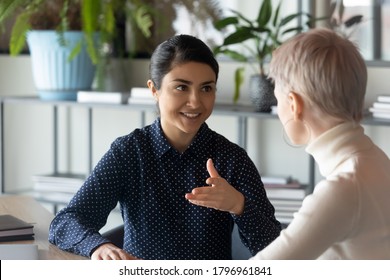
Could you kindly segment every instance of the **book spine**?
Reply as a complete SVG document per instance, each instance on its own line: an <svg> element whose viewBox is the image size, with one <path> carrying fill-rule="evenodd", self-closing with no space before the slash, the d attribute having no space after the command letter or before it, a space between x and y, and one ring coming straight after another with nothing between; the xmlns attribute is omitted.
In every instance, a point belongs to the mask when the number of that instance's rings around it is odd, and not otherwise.
<svg viewBox="0 0 390 280"><path fill-rule="evenodd" d="M264 187L267 188L288 188L286 189L294 188L292 189L300 188L301 186L301 184L297 182L292 182L290 183L284 183L280 184L276 183L264 183Z"/></svg>
<svg viewBox="0 0 390 280"><path fill-rule="evenodd" d="M117 104L121 104L126 103L130 95L129 93L113 92L93 92L79 91L77 95L77 101L83 103L89 103L87 102L94 103L102 103Z"/></svg>
<svg viewBox="0 0 390 280"><path fill-rule="evenodd" d="M390 103L390 95L379 95L377 98L377 99L379 102Z"/></svg>
<svg viewBox="0 0 390 280"><path fill-rule="evenodd" d="M150 89L148 88L132 88L131 91L130 97L135 98L149 98L153 99L153 95Z"/></svg>
<svg viewBox="0 0 390 280"><path fill-rule="evenodd" d="M262 176L261 178L264 185L269 184L286 184L291 183L292 179L290 176L284 177L278 177L266 176Z"/></svg>
<svg viewBox="0 0 390 280"><path fill-rule="evenodd" d="M384 103L378 102L374 102L373 104L373 108L382 109L389 109L390 111L390 103Z"/></svg>
<svg viewBox="0 0 390 280"><path fill-rule="evenodd" d="M373 115L374 118L389 119L390 119L390 112L389 114L385 113L382 113L374 112Z"/></svg>

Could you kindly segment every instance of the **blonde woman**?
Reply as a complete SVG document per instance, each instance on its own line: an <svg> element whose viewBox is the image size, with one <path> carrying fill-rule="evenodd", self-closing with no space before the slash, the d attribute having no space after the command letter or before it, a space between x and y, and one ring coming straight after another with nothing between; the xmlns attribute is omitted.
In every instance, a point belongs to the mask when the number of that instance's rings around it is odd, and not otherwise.
<svg viewBox="0 0 390 280"><path fill-rule="evenodd" d="M313 156L324 178L315 187L313 194L308 196L292 222L275 241L257 254L253 259L390 259L390 162L385 153L372 142L360 124L366 88L367 74L365 63L358 50L352 42L327 29L316 29L298 35L287 42L274 52L270 66L270 77L275 81L275 93L278 103L278 114L286 134L292 143L298 145L306 145L306 151Z"/></svg>

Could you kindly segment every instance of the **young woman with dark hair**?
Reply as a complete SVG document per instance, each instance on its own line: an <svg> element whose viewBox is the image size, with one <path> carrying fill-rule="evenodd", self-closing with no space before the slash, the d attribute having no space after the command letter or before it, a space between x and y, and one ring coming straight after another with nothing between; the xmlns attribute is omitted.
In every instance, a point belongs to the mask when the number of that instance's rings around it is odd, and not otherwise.
<svg viewBox="0 0 390 280"><path fill-rule="evenodd" d="M160 114L154 123L115 140L68 206L59 212L51 224L49 240L61 249L96 259L232 259L231 236L234 223L238 226L242 241L254 254L280 235L281 226L274 216L274 209L267 198L259 173L245 150L210 129L205 122L213 111L219 67L210 49L199 39L186 35L177 35L164 42L155 51L150 62L150 79L147 84L157 103ZM99 234L99 230L103 227L109 214L119 201L124 224L124 248L117 248L111 241Z"/></svg>

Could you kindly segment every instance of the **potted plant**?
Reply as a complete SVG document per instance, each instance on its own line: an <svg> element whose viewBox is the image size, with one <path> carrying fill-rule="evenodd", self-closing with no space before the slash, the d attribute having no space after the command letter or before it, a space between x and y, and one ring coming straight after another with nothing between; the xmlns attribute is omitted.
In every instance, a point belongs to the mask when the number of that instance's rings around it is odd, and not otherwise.
<svg viewBox="0 0 390 280"><path fill-rule="evenodd" d="M363 15L353 15L346 19L344 17L345 8L343 0L336 0L330 3L330 8L329 25L331 29L338 33L346 38L350 38L351 36L363 19Z"/></svg>
<svg viewBox="0 0 390 280"><path fill-rule="evenodd" d="M57 99L76 100L77 91L91 88L92 83L95 76L95 69L98 68L98 86L102 86L102 78L103 68L118 34L118 23L129 17L144 32L145 36L149 36L148 30L151 24L147 6L143 5L140 0L114 0L110 1L88 0L1 0L0 5L0 26L10 17L15 19L12 29L10 41L10 55L18 55L25 45L26 39L30 50L34 81L42 99ZM36 42L46 44L43 48L37 47ZM51 59L63 64L57 67ZM47 62L51 68L44 66L42 62ZM65 79L60 81L60 77Z"/></svg>
<svg viewBox="0 0 390 280"><path fill-rule="evenodd" d="M216 29L222 30L228 27L234 27L234 30L225 37L222 44L214 48L215 55L223 54L237 61L244 62L257 62L257 74L251 76L250 83L250 96L258 111L267 112L271 112L271 106L277 104L273 92L273 85L267 78L267 74L265 70L265 62L270 59L273 50L281 44L286 35L293 34L302 31L305 25L310 26L312 20L310 14L298 13L288 15L282 18L280 16L281 1L274 7L271 0L264 0L260 6L257 18L253 20L249 19L237 11L232 10L233 15L215 22ZM240 87L243 82L244 71L244 67L239 67L235 73L235 90L233 98L234 104L239 99L240 93ZM293 27L289 26L292 21L303 16L307 17L308 21ZM231 48L231 46L242 45L249 54L245 54Z"/></svg>
<svg viewBox="0 0 390 280"><path fill-rule="evenodd" d="M179 33L183 33L183 31L179 31L177 27L183 24L176 24L175 21L185 18L184 26L188 24L192 27L190 31L185 31L204 40L209 45L216 45L212 37L203 36L205 30L209 30L213 22L219 20L222 16L221 0L146 0L142 0L142 2L154 8L151 14L153 24L150 30L152 34L150 37L140 36L136 33L137 45L136 54L142 57L150 57L155 48L163 41L179 32Z"/></svg>

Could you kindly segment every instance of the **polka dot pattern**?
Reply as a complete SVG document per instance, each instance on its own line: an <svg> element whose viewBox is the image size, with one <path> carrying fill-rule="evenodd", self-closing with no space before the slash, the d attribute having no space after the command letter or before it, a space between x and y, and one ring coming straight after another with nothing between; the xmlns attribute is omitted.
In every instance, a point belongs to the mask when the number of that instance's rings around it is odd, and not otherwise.
<svg viewBox="0 0 390 280"><path fill-rule="evenodd" d="M278 236L280 232L280 223L274 219L274 209L267 198L259 175L255 166L248 156L245 150L210 129L207 124L203 124L194 140L184 153L180 153L170 146L162 132L159 118L154 123L115 140L108 152L104 155L68 206L59 212L51 224L49 235L49 241L64 250L87 256L98 246L108 241L97 232L104 225L110 212L119 201L125 227L124 250L142 259L231 259L231 233L235 222L238 226L241 239L254 255ZM193 205L186 200L184 195L195 187L204 186L209 175L206 168L206 160L211 157L220 175L245 195L245 212L239 216L208 208Z"/></svg>

